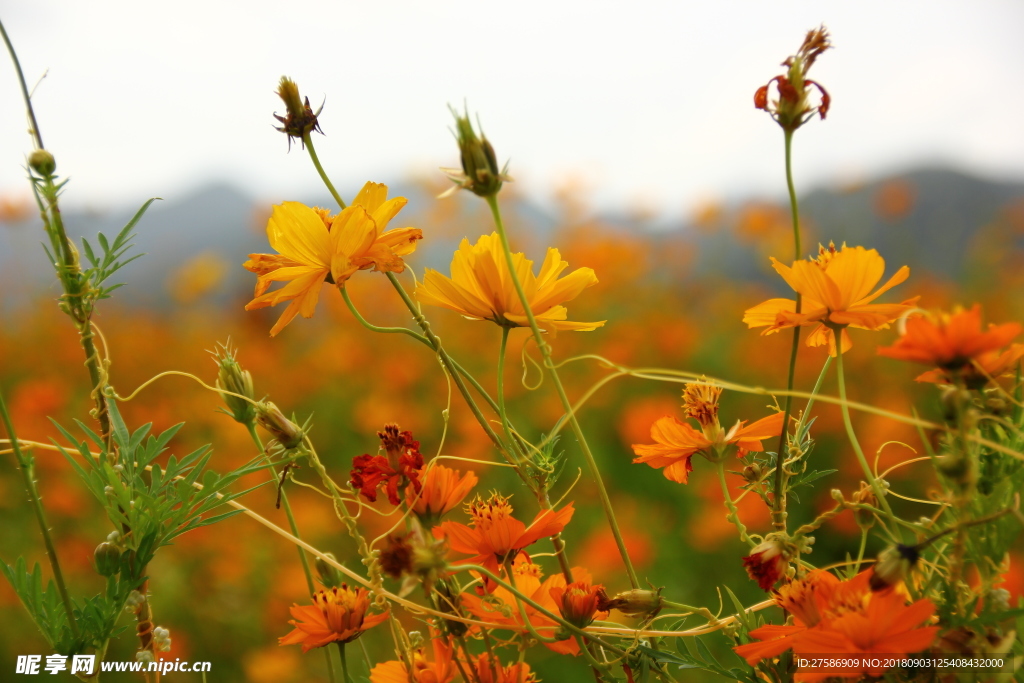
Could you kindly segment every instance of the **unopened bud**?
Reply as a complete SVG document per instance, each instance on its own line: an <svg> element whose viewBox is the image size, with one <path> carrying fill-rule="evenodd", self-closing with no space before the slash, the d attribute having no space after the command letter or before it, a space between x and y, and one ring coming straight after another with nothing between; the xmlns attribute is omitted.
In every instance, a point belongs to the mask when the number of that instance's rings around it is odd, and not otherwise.
<svg viewBox="0 0 1024 683"><path fill-rule="evenodd" d="M44 149L37 149L30 154L28 158L28 163L31 169L43 177L52 176L55 171L55 160L52 154Z"/></svg>
<svg viewBox="0 0 1024 683"><path fill-rule="evenodd" d="M253 403L241 397L256 400L252 378L250 372L243 369L236 359L236 351L231 345L230 340L224 344L218 344L218 348L213 353L214 361L218 366L218 375L216 381L216 387L229 393L220 393L228 409L226 412L237 422L249 425L255 417L256 409Z"/></svg>
<svg viewBox="0 0 1024 683"><path fill-rule="evenodd" d="M642 616L655 614L663 608L663 600L660 594L660 590L634 589L616 594L613 598L607 598L603 591L600 590L597 608L600 612L615 609L629 616Z"/></svg>
<svg viewBox="0 0 1024 683"><path fill-rule="evenodd" d="M893 546L889 546L880 553L872 569L872 573L869 583L872 591L881 591L904 581L916 564L919 558L919 554L916 547L897 544Z"/></svg>
<svg viewBox="0 0 1024 683"><path fill-rule="evenodd" d="M121 552L115 545L109 542L103 542L97 546L94 552L94 563L97 573L105 577L109 577L117 574L120 568L120 560Z"/></svg>
<svg viewBox="0 0 1024 683"><path fill-rule="evenodd" d="M418 631L410 631L408 633L409 641L411 649L416 650L422 648L425 642L422 632Z"/></svg>
<svg viewBox="0 0 1024 683"><path fill-rule="evenodd" d="M150 651L146 649L141 650L137 651L135 657L136 661L147 665L154 662L155 658L154 654Z"/></svg>
<svg viewBox="0 0 1024 683"><path fill-rule="evenodd" d="M155 649L162 652L167 652L171 650L172 642L169 630L163 627L158 626L153 631L153 641Z"/></svg>
<svg viewBox="0 0 1024 683"><path fill-rule="evenodd" d="M763 476L763 468L759 463L755 462L744 467L742 471L742 476L747 483L756 483L760 481Z"/></svg>
<svg viewBox="0 0 1024 683"><path fill-rule="evenodd" d="M334 566L324 559L318 556L315 560L315 566L320 583L326 588L335 588L343 584L343 577L340 571ZM323 553L331 560L337 562L333 553Z"/></svg>
<svg viewBox="0 0 1024 683"><path fill-rule="evenodd" d="M460 151L462 174L451 178L461 186L482 197L493 196L499 192L504 180L509 179L498 165L496 155L492 146L484 135L478 136L467 114L461 117L452 110L456 120L456 136Z"/></svg>
<svg viewBox="0 0 1024 683"><path fill-rule="evenodd" d="M304 434L300 427L285 417L278 407L272 402L261 402L256 405L256 422L273 435L276 440L286 449L296 448L303 440Z"/></svg>

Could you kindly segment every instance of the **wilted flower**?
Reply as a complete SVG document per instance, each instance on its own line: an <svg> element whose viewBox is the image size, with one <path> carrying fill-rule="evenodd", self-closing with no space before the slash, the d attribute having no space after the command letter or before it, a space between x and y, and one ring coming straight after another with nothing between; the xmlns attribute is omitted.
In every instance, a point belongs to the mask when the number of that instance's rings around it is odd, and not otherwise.
<svg viewBox="0 0 1024 683"><path fill-rule="evenodd" d="M827 343L832 356L837 353L832 327L842 328L840 350L844 354L852 345L846 327L875 330L884 328L911 309L918 297L896 304L873 304L879 296L909 278L909 267L903 266L884 285L871 292L883 275L885 263L876 250L844 246L838 251L831 242L828 248L820 247L818 258L795 261L791 268L771 257L773 267L793 290L802 295L802 311L797 314L795 300L779 298L770 299L744 312L743 320L750 328L767 327L762 335L797 326L815 326L805 342L809 346L820 346Z"/></svg>
<svg viewBox="0 0 1024 683"><path fill-rule="evenodd" d="M399 493L401 489L411 483L415 493L421 491L422 487L419 477L424 464L423 457L419 450L419 442L414 440L410 431L399 431L398 425L388 424L378 435L386 452L385 456L373 456L365 454L354 458L350 482L369 502L375 502L378 488L384 488L391 505L399 505L401 501Z"/></svg>
<svg viewBox="0 0 1024 683"><path fill-rule="evenodd" d="M500 239L496 233L480 236L475 246L463 239L453 258L451 267L452 279L428 268L422 283L416 287L415 296L420 302L454 310L473 320L490 320L504 327L528 326L529 322L524 308L512 281ZM593 270L584 266L559 279L559 275L568 267L557 249L549 248L539 275L533 274L533 262L520 253L512 254L515 269L537 324L545 330L565 330L590 331L604 325L604 321L585 323L567 321L567 310L561 303L573 299L585 289L599 282Z"/></svg>
<svg viewBox="0 0 1024 683"><path fill-rule="evenodd" d="M757 582L761 590L769 590L783 577L788 566L788 557L784 546L778 539L770 539L763 542L754 548L748 556L742 558L743 565L751 579Z"/></svg>
<svg viewBox="0 0 1024 683"><path fill-rule="evenodd" d="M288 622L296 627L288 634L278 639L280 645L302 644L303 652L335 642L346 643L356 639L366 630L384 621L388 613L367 614L370 605L366 589L360 588L352 590L343 584L339 587L319 591L313 595L313 606L293 605L290 610L294 619Z"/></svg>
<svg viewBox="0 0 1024 683"><path fill-rule="evenodd" d="M754 97L755 107L769 112L784 130L792 132L808 121L816 113L824 120L831 104L829 93L817 82L806 78L806 74L819 55L831 47L827 30L823 26L808 32L797 54L786 59L782 65L789 68L786 74L776 76L757 90ZM808 103L812 85L820 94L820 102L816 107ZM777 85L779 99L769 102L769 87L774 81Z"/></svg>
<svg viewBox="0 0 1024 683"><path fill-rule="evenodd" d="M304 136L314 131L322 133L319 127L318 118L323 106L314 113L311 109L308 98L301 99L297 85L287 77L282 76L277 91L278 96L284 101L287 111L287 117L278 116L275 112L274 116L282 125L278 130L288 135L289 150L292 138L303 140Z"/></svg>

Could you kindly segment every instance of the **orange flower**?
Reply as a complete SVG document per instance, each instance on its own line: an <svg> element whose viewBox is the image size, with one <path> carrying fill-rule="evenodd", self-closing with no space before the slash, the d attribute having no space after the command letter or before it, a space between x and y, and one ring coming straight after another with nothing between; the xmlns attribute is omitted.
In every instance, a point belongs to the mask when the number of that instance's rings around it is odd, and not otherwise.
<svg viewBox="0 0 1024 683"><path fill-rule="evenodd" d="M872 302L885 292L906 280L910 269L904 265L883 285L873 292L884 272L885 262L876 250L844 246L838 252L831 242L829 248L819 247L819 258L796 261L791 268L771 257L773 267L802 298L801 313L797 313L795 300L779 298L770 299L746 311L742 320L750 327L768 327L762 334L771 334L788 327L814 325L814 329L805 341L808 346L820 346L828 342L830 354L836 356L836 343L830 326L842 327L840 351L845 353L852 345L846 327L877 330L883 328L909 310L916 301L916 297L899 304L876 304Z"/></svg>
<svg viewBox="0 0 1024 683"><path fill-rule="evenodd" d="M433 663L427 659L423 649L417 650L413 655L413 675L409 675L406 663L402 661L388 661L374 666L370 673L370 683L448 683L454 679L456 672L456 668L452 656L453 649L446 639L435 635L432 641L433 657Z"/></svg>
<svg viewBox="0 0 1024 683"><path fill-rule="evenodd" d="M424 465L418 441L414 440L411 431L400 431L397 424L388 424L378 435L387 456L373 456L366 454L353 458L353 468L350 474L350 484L356 489L370 502L375 502L378 488L383 485L390 503L396 506L400 504L399 488L411 483L413 491L420 492L422 485L418 477Z"/></svg>
<svg viewBox="0 0 1024 683"><path fill-rule="evenodd" d="M370 605L366 589L360 588L353 590L343 584L339 587L318 591L313 597L313 605L302 606L294 605L289 609L294 619L288 622L296 628L288 634L279 638L279 645L302 644L303 652L335 642L347 643L359 637L361 633L386 619L388 613L366 614Z"/></svg>
<svg viewBox="0 0 1024 683"><path fill-rule="evenodd" d="M873 570L869 569L842 583L826 572L820 570L781 588L775 596L776 604L793 614L795 623L790 626L767 625L749 632L751 636L761 641L738 646L733 649L753 667L762 659L775 657L789 649L798 654L816 654L841 658L884 654L888 657L898 658L928 648L934 640L939 626L919 627L933 616L936 607L926 598L907 606L905 590L900 586L872 592L869 585ZM880 676L886 668L865 666L834 669L801 670L796 673L796 681L819 681L832 677Z"/></svg>
<svg viewBox="0 0 1024 683"><path fill-rule="evenodd" d="M550 589L550 595L557 605L564 619L580 628L586 628L595 618L604 589L603 585L592 585L590 580L577 580L564 587L554 587ZM573 570L573 576L578 579L577 571Z"/></svg>
<svg viewBox="0 0 1024 683"><path fill-rule="evenodd" d="M566 580L560 572L540 581L543 573L539 566L531 563L525 554L520 554L512 566L513 581L518 591L551 612L556 613L560 612L560 597L555 597L566 590ZM482 620L506 626L512 630L528 632L513 594L499 585L487 599L466 592L461 596L463 607ZM560 625L528 604L522 603L523 609L532 627L543 635L552 636L561 629ZM572 638L551 643L543 643L555 653L575 655L579 653L578 643ZM571 570L574 577L589 586L592 578L586 569L575 567ZM595 612L597 598L593 597Z"/></svg>
<svg viewBox="0 0 1024 683"><path fill-rule="evenodd" d="M406 489L406 503L427 527L437 524L444 515L459 505L472 488L477 484L478 478L472 471L460 476L460 471L441 465L436 465L427 469L422 481L422 489L418 495L410 489Z"/></svg>
<svg viewBox="0 0 1024 683"><path fill-rule="evenodd" d="M761 440L779 435L782 429L783 413L779 412L746 426L744 421L738 421L728 432L722 428L717 417L718 410L717 401L721 390L711 391L705 383L686 384L683 395L685 414L701 422L702 432L672 416L662 417L651 426L651 436L656 444L634 444L632 448L638 457L633 459L633 463L645 463L655 468L665 468L663 474L668 479L685 484L692 469L691 457L696 453L704 452L708 455L721 455L727 446L735 444L741 453L762 450Z"/></svg>
<svg viewBox="0 0 1024 683"><path fill-rule="evenodd" d="M357 270L373 268L378 271L403 272L405 265L401 257L413 252L423 232L415 228L404 228L385 232L388 223L406 204L406 198L387 199L387 185L367 182L351 204L334 218L321 209L312 209L298 202L288 202L275 206L267 227L268 241L279 254L252 254L243 267L259 275L253 299L245 308L251 310L291 302L271 330L271 336L277 335L299 312L308 319L313 315L322 283L328 279L340 289ZM285 286L272 292L266 292L274 281L288 282Z"/></svg>
<svg viewBox="0 0 1024 683"><path fill-rule="evenodd" d="M990 324L987 330L982 330L980 305L976 304L969 310L956 309L952 314L937 312L909 318L906 322L906 329L898 340L890 347L878 347L878 353L887 357L936 366L936 369L923 374L916 380L933 382L952 381L958 374L969 380L968 375L980 377L982 387L988 381L974 363L993 365L993 361L1003 356L998 352L1023 331L1020 323L1006 323L998 326ZM1022 349L1022 345L1013 345Z"/></svg>
<svg viewBox="0 0 1024 683"><path fill-rule="evenodd" d="M506 497L493 493L486 501L479 496L465 508L471 517L472 528L448 520L435 529L435 536L445 536L452 550L474 556L463 562L480 565L498 574L499 564L540 539L560 533L573 516L574 508L572 502L558 511L546 510L539 513L528 527L522 522L512 517L513 508Z"/></svg>
<svg viewBox="0 0 1024 683"><path fill-rule="evenodd" d="M471 664L472 668L475 673L475 679L482 683L538 683L536 675L531 672L529 664L522 662L510 664L506 667L498 660L487 653L483 653L475 658Z"/></svg>

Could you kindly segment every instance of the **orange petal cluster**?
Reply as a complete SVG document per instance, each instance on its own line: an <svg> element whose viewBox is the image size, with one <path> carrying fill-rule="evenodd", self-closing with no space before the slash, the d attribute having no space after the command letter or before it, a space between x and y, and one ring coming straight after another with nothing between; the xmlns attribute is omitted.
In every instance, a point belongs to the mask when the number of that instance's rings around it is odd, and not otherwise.
<svg viewBox="0 0 1024 683"><path fill-rule="evenodd" d="M457 669L453 661L453 649L447 639L435 635L432 641L433 661L428 660L423 649L418 650L413 654L412 675L410 675L406 663L402 661L389 661L378 664L370 671L370 683L449 683L454 679Z"/></svg>
<svg viewBox="0 0 1024 683"><path fill-rule="evenodd" d="M771 659L789 650L797 654L855 658L859 656L886 655L874 659L880 661L922 651L932 645L939 630L938 626L922 626L935 614L935 605L925 598L908 605L902 584L872 593L870 586L872 570L868 569L849 580L842 581L825 571L817 570L780 588L773 598L779 606L793 615L793 625L766 625L749 632L758 641L734 647L735 651L753 667L763 659ZM885 668L865 666L839 669L797 670L795 681L815 682L831 678L859 678L865 675L880 676Z"/></svg>
<svg viewBox="0 0 1024 683"><path fill-rule="evenodd" d="M478 481L477 475L471 471L463 475L457 470L441 465L435 465L427 469L422 479L422 489L418 494L410 489L406 488L406 503L426 527L430 527L438 523L442 517L461 503Z"/></svg>
<svg viewBox="0 0 1024 683"><path fill-rule="evenodd" d="M976 304L969 310L957 310L952 313L935 312L927 313L907 319L904 332L892 346L878 348L879 355L936 367L919 376L916 381L941 383L952 381L959 375L970 385L984 386L990 377L997 377L1024 355L1024 344L1013 344L1005 351L1000 351L1023 331L1019 323L990 324L987 329L982 329L982 314L980 305Z"/></svg>
<svg viewBox="0 0 1024 683"><path fill-rule="evenodd" d="M805 342L809 347L828 344L831 356L838 354L832 327L842 328L839 352L845 353L852 345L846 327L876 330L886 327L912 308L917 298L910 299L898 304L877 304L873 302L884 293L909 278L909 267L903 266L884 284L876 289L885 269L884 259L873 249L843 246L839 251L831 243L828 248L820 247L818 259L795 261L791 268L771 257L773 267L792 289L802 296L801 313L796 313L796 300L780 298L770 299L745 311L743 319L749 328L766 327L762 334L771 334L783 329L798 326L815 326Z"/></svg>
<svg viewBox="0 0 1024 683"><path fill-rule="evenodd" d="M351 589L342 583L341 587L318 591L313 597L313 605L294 605L289 609L294 619L288 622L295 627L289 634L279 638L279 645L301 644L303 652L335 642L346 643L356 639L366 630L387 619L387 613L367 614L370 605L366 588Z"/></svg>

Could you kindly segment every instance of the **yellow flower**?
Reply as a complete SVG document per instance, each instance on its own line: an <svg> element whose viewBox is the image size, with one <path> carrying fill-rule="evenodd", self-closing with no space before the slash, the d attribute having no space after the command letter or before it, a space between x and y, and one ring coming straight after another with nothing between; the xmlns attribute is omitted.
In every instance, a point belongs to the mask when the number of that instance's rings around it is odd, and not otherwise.
<svg viewBox="0 0 1024 683"><path fill-rule="evenodd" d="M500 325L512 327L529 325L525 310L512 282L499 237L493 233L480 237L474 246L464 238L451 264L451 279L429 268L414 295L420 302L454 310L473 320L490 320ZM599 281L591 268L580 268L559 279L559 275L568 267L557 249L549 248L539 275L533 274L533 262L520 253L513 254L515 269L537 323L546 330L566 330L589 331L604 325L604 321L584 323L568 321L566 308L560 303L573 299L585 289Z"/></svg>
<svg viewBox="0 0 1024 683"><path fill-rule="evenodd" d="M886 291L906 280L910 269L904 265L883 285L872 292L883 276L885 262L875 249L843 246L839 251L831 244L828 248L820 247L818 258L796 261L791 268L772 258L773 267L802 298L802 313L796 313L795 301L781 298L770 299L746 311L743 320L750 328L768 326L762 334L770 334L789 327L815 325L806 342L807 346L819 346L828 343L831 355L836 355L836 344L831 327L842 327L840 350L845 353L852 345L846 327L876 330L884 328L912 308L918 297L896 304L877 304L872 302Z"/></svg>
<svg viewBox="0 0 1024 683"><path fill-rule="evenodd" d="M269 243L279 254L251 254L244 267L258 275L254 298L245 308L251 310L287 301L291 302L270 332L273 337L298 314L309 319L313 315L322 283L329 277L339 289L356 271L371 268L377 271L403 272L405 265L401 257L413 252L423 232L410 227L386 231L388 223L408 201L401 197L387 200L387 185L367 182L351 205L332 218L323 210L310 208L298 202L286 202L274 207L267 228ZM288 282L284 287L267 293L271 283L277 281Z"/></svg>

